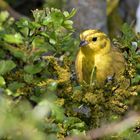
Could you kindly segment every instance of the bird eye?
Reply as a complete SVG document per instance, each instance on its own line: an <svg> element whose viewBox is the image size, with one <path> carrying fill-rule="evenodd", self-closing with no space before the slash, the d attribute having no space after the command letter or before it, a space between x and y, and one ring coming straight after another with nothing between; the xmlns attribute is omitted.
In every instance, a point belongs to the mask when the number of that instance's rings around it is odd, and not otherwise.
<svg viewBox="0 0 140 140"><path fill-rule="evenodd" d="M97 37L93 37L92 40L93 42L97 41Z"/></svg>

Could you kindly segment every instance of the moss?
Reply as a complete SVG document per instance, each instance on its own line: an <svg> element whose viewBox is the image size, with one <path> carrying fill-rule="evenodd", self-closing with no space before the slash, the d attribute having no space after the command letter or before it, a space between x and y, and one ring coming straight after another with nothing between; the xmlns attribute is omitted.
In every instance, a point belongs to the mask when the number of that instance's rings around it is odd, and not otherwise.
<svg viewBox="0 0 140 140"><path fill-rule="evenodd" d="M13 36L13 32L18 33L24 32L22 44L18 44L14 37L10 35L10 42L11 40L11 36L14 43L4 41L4 37L0 35L1 49L0 56L3 66L0 67L1 72L5 68L5 74L1 73L1 79L4 84L1 84L0 92L13 99L17 107L14 112L20 112L15 115L12 113L12 118L16 117L20 120L20 114L25 113L24 109L28 112L35 112L37 109L37 116L46 112L44 116L39 118L34 115L28 117L33 117L34 123L29 125L34 128L39 125L38 129L46 136L47 135L54 138L64 139L65 136L75 134L83 134L92 128L100 127L103 123L115 121L123 117L130 110L136 111L140 109L139 103L140 81L139 55L137 51L139 48L132 47L132 42L135 41L139 47L139 39L127 25L122 28L123 36L115 40L113 44L120 48L126 60L126 68L124 74L117 79L107 82L101 87L94 86L83 83L79 85L76 80L71 78L71 76L74 70L74 57L76 47L75 39L71 36L73 29L71 23L71 21L67 27L63 22L68 20L74 13L74 11L70 14L66 12L61 12L60 10L53 9L37 10L33 12L35 18L34 22L23 19L19 21L13 26L3 27L4 33L9 35L9 31ZM26 110L26 106L18 108L18 103L26 99L27 99L31 105L32 109ZM55 33L56 30L62 29L62 27L68 31L60 35ZM5 65L7 58L11 60L14 67L11 69L9 65ZM51 23L48 19L48 16L52 18ZM23 115L26 121L27 116ZM0 109L5 109L6 105ZM47 10L49 14L46 14ZM2 55L4 51L5 55ZM10 104L10 107L14 110ZM45 109L41 113L42 109Z"/></svg>
<svg viewBox="0 0 140 140"><path fill-rule="evenodd" d="M54 82L58 83L56 84L60 84L60 85L65 83L66 81L66 83L70 81L70 75L69 68L67 66L61 67L58 63L55 57L51 56L47 56L42 58L47 61L49 64L47 64L53 68L53 73L55 73L57 78L55 79L57 80L53 79L47 79L46 81L42 81L38 83L36 84L41 87L46 86L51 83Z"/></svg>

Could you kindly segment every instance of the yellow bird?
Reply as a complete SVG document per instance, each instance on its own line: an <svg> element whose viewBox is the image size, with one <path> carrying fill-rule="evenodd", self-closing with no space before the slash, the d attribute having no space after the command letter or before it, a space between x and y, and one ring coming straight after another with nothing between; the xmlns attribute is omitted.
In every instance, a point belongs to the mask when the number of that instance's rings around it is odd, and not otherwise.
<svg viewBox="0 0 140 140"><path fill-rule="evenodd" d="M79 46L80 48L78 52L75 64L76 71L77 77L79 82L87 82L85 83L91 84L91 82L96 81L96 84L99 85L103 85L107 79L108 78L113 76L116 78L122 74L124 74L123 73L125 69L125 60L122 53L115 47L113 46L112 45L110 40L106 34L98 30L94 30L90 29L91 30L87 30L80 34L80 37L81 41Z"/></svg>

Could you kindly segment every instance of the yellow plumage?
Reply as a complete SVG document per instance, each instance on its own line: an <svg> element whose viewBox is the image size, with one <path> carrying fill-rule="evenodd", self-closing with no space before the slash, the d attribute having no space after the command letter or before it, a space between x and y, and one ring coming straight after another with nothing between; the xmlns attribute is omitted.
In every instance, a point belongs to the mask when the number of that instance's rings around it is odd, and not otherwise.
<svg viewBox="0 0 140 140"><path fill-rule="evenodd" d="M112 46L110 40L105 33L102 32L98 30L87 30L80 34L80 38L81 40L79 52L78 52L75 65L77 75L79 82L85 82L89 84L91 81L91 75L94 69L96 69L95 74L95 79L99 85L103 85L106 79L111 76L115 75L115 77L117 77L121 75L124 71L125 67L125 61L123 56L121 52L116 48Z"/></svg>

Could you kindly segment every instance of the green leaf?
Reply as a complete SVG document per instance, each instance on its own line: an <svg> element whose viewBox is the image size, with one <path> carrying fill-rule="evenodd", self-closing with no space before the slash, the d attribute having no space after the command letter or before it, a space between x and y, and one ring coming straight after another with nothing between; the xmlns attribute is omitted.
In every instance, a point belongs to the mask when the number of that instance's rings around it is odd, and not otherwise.
<svg viewBox="0 0 140 140"><path fill-rule="evenodd" d="M47 33L41 32L39 34L47 38L49 38L49 35Z"/></svg>
<svg viewBox="0 0 140 140"><path fill-rule="evenodd" d="M68 11L64 11L63 13L65 17L68 17L69 16L69 12Z"/></svg>
<svg viewBox="0 0 140 140"><path fill-rule="evenodd" d="M61 122L64 120L64 112L63 108L62 108L59 106L55 104L50 104L51 106L50 105L52 112L52 117L56 119L56 121Z"/></svg>
<svg viewBox="0 0 140 140"><path fill-rule="evenodd" d="M11 90L7 89L5 90L7 95L12 95L13 93Z"/></svg>
<svg viewBox="0 0 140 140"><path fill-rule="evenodd" d="M50 117L50 114L52 118L56 120L55 121L59 122L63 121L64 117L64 111L62 107L55 104L55 102L51 102L53 101L48 99L46 100L47 99L40 101L38 104L38 105L35 110L35 114L40 118L40 117L43 118L41 117L46 116ZM39 112L43 112L41 114L37 113Z"/></svg>
<svg viewBox="0 0 140 140"><path fill-rule="evenodd" d="M48 25L50 23L54 24L55 27L59 26L63 23L64 19L64 15L59 11L53 11L46 17L45 17L43 21L43 25Z"/></svg>
<svg viewBox="0 0 140 140"><path fill-rule="evenodd" d="M81 123L83 123L79 118L75 117L69 117L65 119L64 123L64 127L67 129L69 127L71 127L72 129L73 125ZM83 125L82 126L83 128Z"/></svg>
<svg viewBox="0 0 140 140"><path fill-rule="evenodd" d="M76 14L77 10L73 8L71 12L69 14L65 12L64 14L67 19L70 19L71 18Z"/></svg>
<svg viewBox="0 0 140 140"><path fill-rule="evenodd" d="M33 82L33 75L29 74L24 74L24 81L30 84L31 83Z"/></svg>
<svg viewBox="0 0 140 140"><path fill-rule="evenodd" d="M8 89L9 89L14 92L16 92L16 90L20 88L26 86L24 85L26 84L17 82L13 82L8 85Z"/></svg>
<svg viewBox="0 0 140 140"><path fill-rule="evenodd" d="M16 24L19 29L19 30L22 34L23 35L26 37L28 36L29 30L29 23L28 19L23 18L21 19L20 20L16 22Z"/></svg>
<svg viewBox="0 0 140 140"><path fill-rule="evenodd" d="M73 134L77 135L75 134L81 134L81 133L85 134L85 130L84 132L85 128L85 123L78 118L76 117L67 117L65 120L63 125L65 129L69 130L69 133L73 135Z"/></svg>
<svg viewBox="0 0 140 140"><path fill-rule="evenodd" d="M37 9L32 11L34 19L35 19L35 22L41 22L42 20L43 19L44 19L46 11L45 13L45 10L39 10Z"/></svg>
<svg viewBox="0 0 140 140"><path fill-rule="evenodd" d="M52 38L50 38L49 41L52 45L55 45L56 43L56 41Z"/></svg>
<svg viewBox="0 0 140 140"><path fill-rule="evenodd" d="M4 12L0 12L0 22L2 23L7 20L8 16L9 18L9 13L6 11L2 11Z"/></svg>
<svg viewBox="0 0 140 140"><path fill-rule="evenodd" d="M77 129L73 129L69 131L69 134L72 135L86 135L85 132L86 131L81 131Z"/></svg>
<svg viewBox="0 0 140 140"><path fill-rule="evenodd" d="M41 26L39 23L35 22L29 22L29 28L33 30L34 29L42 27Z"/></svg>
<svg viewBox="0 0 140 140"><path fill-rule="evenodd" d="M63 23L67 25L72 25L73 23L73 21L69 20L67 20Z"/></svg>
<svg viewBox="0 0 140 140"><path fill-rule="evenodd" d="M58 83L54 81L55 82L52 82L48 85L48 89L51 91L55 91L57 89Z"/></svg>
<svg viewBox="0 0 140 140"><path fill-rule="evenodd" d="M45 65L45 63L41 62L43 63L39 63L35 65L31 64L32 65L28 65L24 67L24 71L30 74L35 74L41 72L41 71Z"/></svg>
<svg viewBox="0 0 140 140"><path fill-rule="evenodd" d="M21 35L18 33L14 34L5 34L3 38L4 40L5 41L9 43L20 44L24 43L23 42L23 39Z"/></svg>
<svg viewBox="0 0 140 140"><path fill-rule="evenodd" d="M69 20L65 20L67 21L64 21L64 27L68 29L73 29L72 24L73 26L73 21Z"/></svg>
<svg viewBox="0 0 140 140"><path fill-rule="evenodd" d="M9 60L5 61L7 60L3 60L1 61L0 62L0 75L4 75L6 73L10 71L17 66L16 65L12 60Z"/></svg>
<svg viewBox="0 0 140 140"><path fill-rule="evenodd" d="M10 51L12 55L18 58L19 58L25 62L26 62L26 61L28 57L27 53L24 51L18 48L14 47L10 45L6 45L5 48Z"/></svg>
<svg viewBox="0 0 140 140"><path fill-rule="evenodd" d="M20 20L16 22L17 27L21 28L28 27L29 21L27 19L23 18L20 19Z"/></svg>
<svg viewBox="0 0 140 140"><path fill-rule="evenodd" d="M52 12L51 15L52 19L56 26L57 24L58 26L61 25L64 20L64 16L61 12L57 11L59 12Z"/></svg>
<svg viewBox="0 0 140 140"><path fill-rule="evenodd" d="M50 15L44 18L42 23L43 25L47 25L52 22L52 19Z"/></svg>
<svg viewBox="0 0 140 140"><path fill-rule="evenodd" d="M135 76L131 81L132 84L138 84L140 81L140 75L136 74L138 75L135 75Z"/></svg>
<svg viewBox="0 0 140 140"><path fill-rule="evenodd" d="M0 78L0 86L4 86L6 82L5 81L3 77L1 75Z"/></svg>

